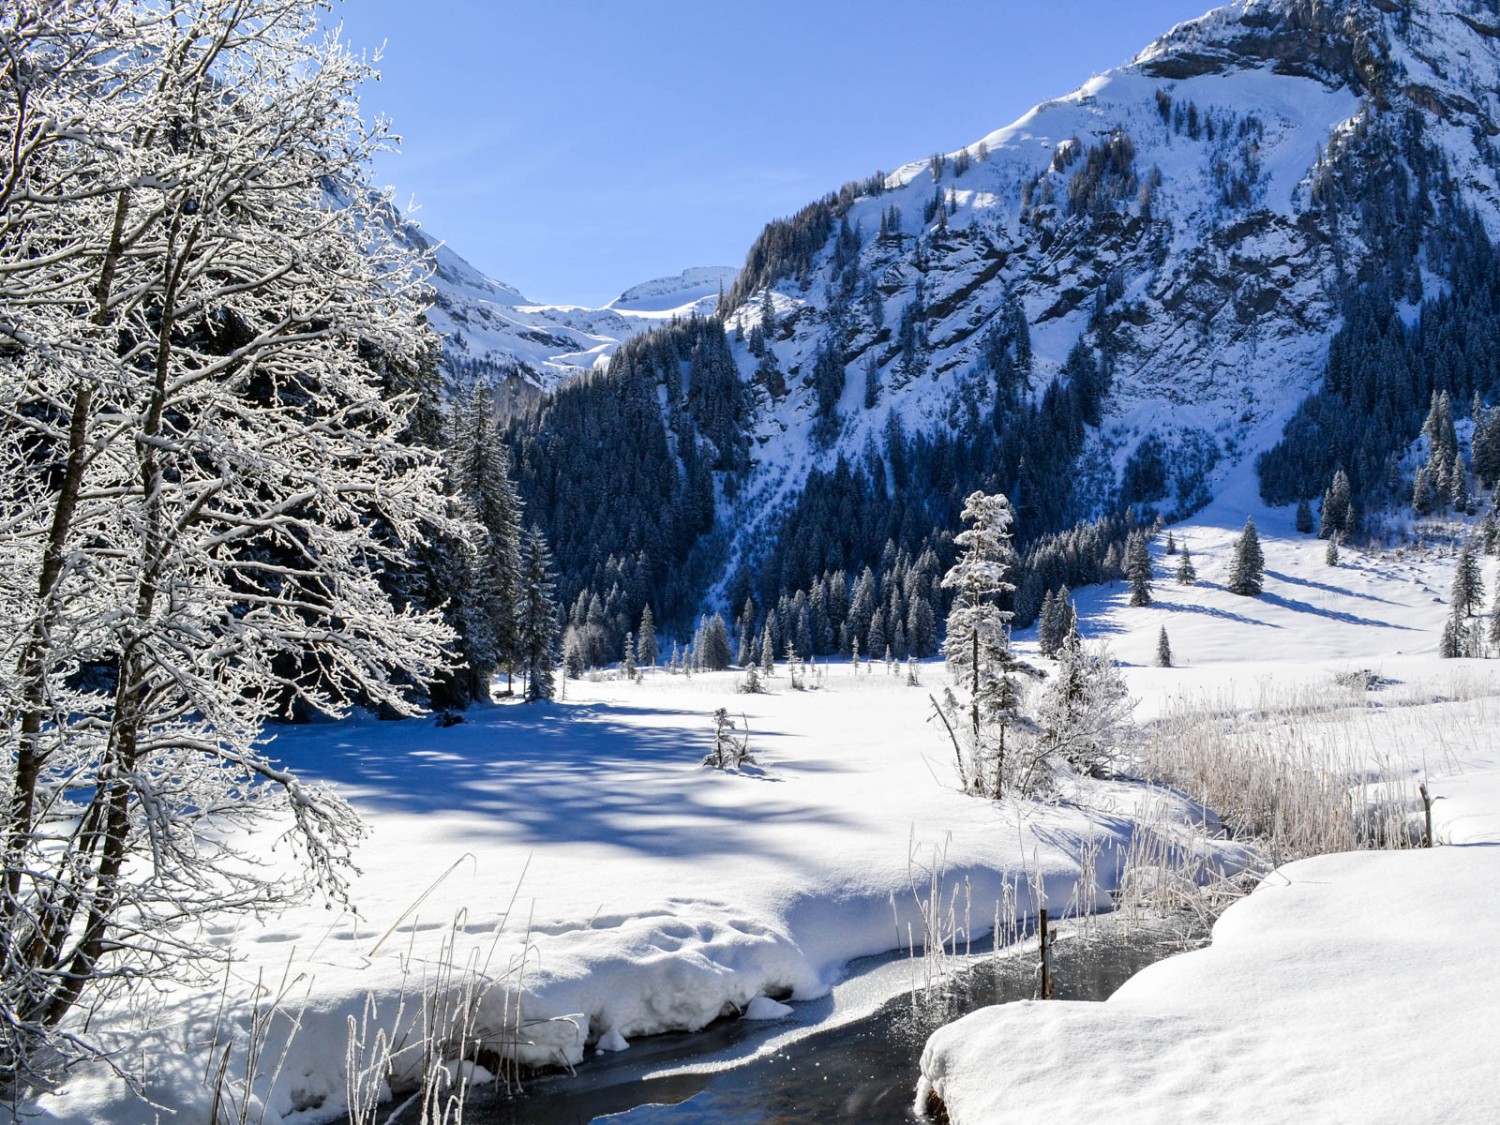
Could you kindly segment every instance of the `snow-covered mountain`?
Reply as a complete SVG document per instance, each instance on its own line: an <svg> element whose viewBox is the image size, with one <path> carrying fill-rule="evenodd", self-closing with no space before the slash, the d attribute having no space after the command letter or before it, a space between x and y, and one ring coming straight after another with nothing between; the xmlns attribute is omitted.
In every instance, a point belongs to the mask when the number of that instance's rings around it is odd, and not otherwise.
<svg viewBox="0 0 1500 1125"><path fill-rule="evenodd" d="M432 253L434 302L428 317L443 339L444 363L451 384L462 385L477 378L490 382L506 397L552 389L573 376L602 366L625 339L673 318L714 313L722 290L733 284L738 272L734 267L698 267L671 278L655 279L632 287L602 308L544 304L531 300L514 288L485 276L445 243L437 243L418 227L407 224L405 235Z"/></svg>
<svg viewBox="0 0 1500 1125"><path fill-rule="evenodd" d="M1169 463L1192 468L1175 484L1191 492L1200 469L1210 493L1276 439L1290 414L1319 382L1346 293L1380 275L1403 297L1408 315L1447 284L1427 239L1453 207L1472 208L1492 237L1500 233L1500 11L1476 0L1244 0L1172 29L1133 60L954 153L922 159L837 193L766 229L726 303L741 370L758 383L757 464L734 519L742 545L764 539L765 519L780 511L812 470L866 447L894 412L910 432L957 426L964 412L994 399L996 361L1023 362L1029 349L1031 393L1041 395L1081 341L1105 368L1109 387L1103 417L1079 466L1080 487L1103 504L1129 454L1151 432L1164 438ZM832 442L813 440L819 401L813 367L821 351L832 351L844 368ZM750 353L769 301L775 312L766 361Z"/></svg>
<svg viewBox="0 0 1500 1125"><path fill-rule="evenodd" d="M1473 343L1394 338L1388 324L1416 324L1430 301L1488 286L1500 219L1500 12L1492 0L1241 0L1172 29L1133 59L955 152L934 154L846 186L765 227L723 297L728 356L747 395L727 395L715 349L685 329L613 367L620 380L657 384L563 404L517 436L517 460L563 456L569 442L586 440L617 461L633 453L605 447L589 419L658 402L664 435L650 446L676 462L678 483L699 498L687 504L657 469L598 481L523 463L522 493L555 542L582 534L602 558L643 556L651 577L642 596L679 604L697 591L719 606L806 588L821 573L877 565L887 544L920 556L932 528L953 528L965 489L998 487L1016 501L1022 537L1053 533L1129 502L1180 517L1244 481L1297 417L1301 446L1283 458L1277 500L1317 496L1339 463L1368 488L1400 492L1392 455L1415 439L1429 388L1500 394L1500 374ZM446 280L435 321L451 330L448 355L517 363L539 387L600 362L627 333L690 308L716 308L721 272L694 272L632 290L604 310L542 308ZM1304 404L1325 385L1331 346L1359 299L1370 319L1371 337L1344 349L1359 387L1312 418ZM1064 582L1095 581L1109 566L1100 562L1033 578L1033 597ZM619 579L563 559L568 597L598 581L602 598ZM1342 435L1338 462L1327 464L1327 426L1374 417L1380 429ZM1473 337L1472 322L1451 313L1443 331ZM718 534L698 538L705 503ZM1487 294L1474 307L1500 309L1500 295ZM636 416L617 435L641 435ZM692 478L711 464L715 485Z"/></svg>

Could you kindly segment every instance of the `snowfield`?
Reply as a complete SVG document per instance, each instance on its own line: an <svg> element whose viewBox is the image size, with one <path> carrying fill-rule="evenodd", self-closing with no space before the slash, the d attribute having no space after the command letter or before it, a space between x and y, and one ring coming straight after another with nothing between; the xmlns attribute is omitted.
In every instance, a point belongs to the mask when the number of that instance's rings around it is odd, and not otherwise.
<svg viewBox="0 0 1500 1125"><path fill-rule="evenodd" d="M218 1062L228 1057L223 1085L274 1125L311 1125L345 1113L352 1073L375 1066L378 1032L394 1043L393 1084L413 1082L424 1066L414 1029L470 1010L466 1037L533 1063L571 1064L657 1031L699 1028L723 1014L776 1015L772 1002L824 995L852 958L919 943L932 867L941 868L944 939L983 942L1009 882L1023 915L1034 909L1030 880L1040 879L1053 914L1107 897L1142 810L1161 795L1128 781L1085 783L1056 804L981 801L956 792L947 743L928 716L946 673L929 662L917 688L883 669L829 664L797 692L780 669L766 695L737 694L737 673L569 683L559 703L481 707L455 727L364 719L279 730L274 750L304 773L337 785L371 824L352 895L359 916L311 905L207 936L235 959L231 973L110 1007L94 1017L127 1059L146 1058L147 1094L182 1122L207 1120ZM1080 1118L1278 1120L1295 1109L1323 1119L1376 1120L1392 1105L1458 1120L1478 1090L1464 1071L1500 1034L1493 956L1500 851L1452 847L1424 853L1335 856L1289 866L1222 919L1213 948L1154 967L1105 1005L1027 1004L973 1015L935 1037L925 1060L928 1078L958 1122L990 1121L1023 1105L1070 1106ZM1149 720L1175 695L1252 709L1276 684L1331 691L1335 674L1368 667L1389 680L1357 730L1374 768L1400 776L1424 768L1438 796L1439 838L1452 844L1500 840L1500 758L1492 739L1500 682L1492 662L1435 659L1451 564L1439 547L1369 556L1346 547L1341 568L1324 566L1322 542L1291 533L1286 515L1255 508L1268 564L1265 598L1234 598L1220 585L1244 510L1226 501L1172 535L1191 546L1201 582L1178 588L1157 541L1155 605L1128 609L1125 584L1079 591L1085 635L1110 641ZM120 1081L100 1072L75 1073L36 1106L48 1121L137 1123L146 1109ZM733 774L700 768L720 705L746 726L757 765ZM1182 831L1213 818L1177 797L1164 815ZM247 1083L246 1044L258 1004L267 1033ZM1149 667L1163 623L1183 668ZM1244 855L1220 841L1214 856L1231 869ZM384 1092L368 1077L354 1087L357 1100ZM1103 849L1093 866L1079 863L1091 840Z"/></svg>

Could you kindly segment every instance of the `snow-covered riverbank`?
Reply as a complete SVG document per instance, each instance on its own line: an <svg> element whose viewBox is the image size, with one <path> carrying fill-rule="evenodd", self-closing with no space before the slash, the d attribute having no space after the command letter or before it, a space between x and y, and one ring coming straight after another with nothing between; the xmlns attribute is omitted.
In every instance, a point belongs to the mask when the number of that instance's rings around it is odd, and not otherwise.
<svg viewBox="0 0 1500 1125"><path fill-rule="evenodd" d="M1104 1003L1028 1002L980 1010L938 1031L923 1054L923 1084L941 1098L954 1125L1021 1120L1036 1114L1077 1122L1233 1121L1408 1122L1493 1120L1495 1045L1500 1042L1500 976L1495 963L1495 934L1500 931L1500 839L1500 787L1493 772L1470 786L1455 778L1440 785L1438 833L1453 844L1428 851L1349 853L1311 858L1279 869L1217 922L1211 946L1158 963L1137 975ZM1475 815L1482 800L1490 815Z"/></svg>
<svg viewBox="0 0 1500 1125"><path fill-rule="evenodd" d="M147 1094L188 1121L206 1120L216 1083L243 1096L268 1125L307 1125L336 1118L347 1106L348 1073L377 1063L376 1041L419 1025L424 995L445 994L477 973L490 983L467 1004L469 1036L536 1062L564 1063L658 1030L698 1027L761 996L804 998L824 993L850 959L921 940L929 868L942 867L944 929L985 940L1007 883L1019 889L1018 913L1030 912L1027 879L1039 876L1054 914L1074 903L1089 840L1104 848L1090 870L1103 904L1147 790L1124 782L1086 782L1067 803L1037 804L981 801L956 792L947 742L930 722L927 694L945 682L940 664L923 665L919 688L877 666L871 675L836 663L800 692L778 674L768 695L737 694L735 673L569 684L566 702L478 709L456 727L364 720L283 730L274 750L305 773L337 784L372 825L353 892L359 917L307 907L207 937L235 958L230 974L109 1008L99 1018L127 1060L146 1058ZM1174 531L1191 545L1203 582L1193 588L1158 582L1155 606L1129 609L1123 586L1081 591L1085 634L1110 638L1148 719L1176 693L1252 705L1272 681L1321 692L1352 667L1373 667L1415 701L1458 669L1486 692L1491 664L1434 660L1447 565L1430 559L1363 558L1350 550L1337 571L1322 566L1322 544L1266 533L1267 598L1235 598L1220 587L1232 533L1208 524ZM142 1104L116 1079L97 1072L74 1074L40 1106L53 1122L141 1122ZM737 775L700 769L719 706L747 725L758 766ZM245 1048L257 994L263 1010L275 1002L261 1062L247 1075ZM393 1061L396 1080L413 1078L423 1064L415 1033ZM1184 668L1148 667L1163 623ZM1465 801L1496 807L1455 787L1438 806L1454 832ZM1201 811L1178 799L1164 815L1182 826L1202 821ZM214 1076L230 1042L224 1082ZM364 1045L349 1049L350 1020Z"/></svg>

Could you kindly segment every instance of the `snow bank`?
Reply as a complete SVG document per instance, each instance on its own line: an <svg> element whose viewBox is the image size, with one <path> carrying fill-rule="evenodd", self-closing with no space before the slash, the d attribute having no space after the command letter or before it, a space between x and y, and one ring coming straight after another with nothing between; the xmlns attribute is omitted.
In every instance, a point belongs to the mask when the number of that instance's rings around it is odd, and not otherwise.
<svg viewBox="0 0 1500 1125"><path fill-rule="evenodd" d="M1490 847L1464 846L1425 851L1334 855L1289 864L1219 919L1210 947L1161 962L1137 975L1105 1003L1031 1002L984 1009L938 1031L923 1051L923 1087L939 1095L955 1125L1021 1120L1032 1114L1058 1120L1156 1123L1165 1120L1379 1122L1488 1120L1494 1115L1494 1047L1500 1040L1500 976L1493 972L1494 936L1500 926L1500 856Z"/></svg>

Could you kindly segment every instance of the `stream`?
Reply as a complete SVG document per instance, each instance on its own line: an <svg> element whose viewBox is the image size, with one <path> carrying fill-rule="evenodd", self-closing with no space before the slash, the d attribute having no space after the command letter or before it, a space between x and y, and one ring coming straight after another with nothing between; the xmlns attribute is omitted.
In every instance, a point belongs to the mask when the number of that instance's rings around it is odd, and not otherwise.
<svg viewBox="0 0 1500 1125"><path fill-rule="evenodd" d="M581 1125L604 1118L623 1125L708 1125L731 1121L775 1125L820 1121L910 1123L922 1049L934 1029L980 1007L1035 997L1038 973L1034 945L993 954L948 958L942 984L922 993L923 960L891 955L856 962L827 997L794 1005L794 1015L772 1023L728 1019L699 1032L644 1037L619 1055L593 1055L571 1075L548 1075L529 1081L524 1095L512 1098L473 1093L463 1117L467 1125ZM1164 926L1124 928L1105 918L1086 940L1066 931L1055 946L1054 976L1057 999L1103 1000L1141 968L1206 940L1206 930Z"/></svg>

